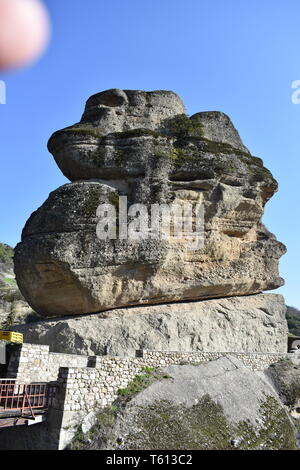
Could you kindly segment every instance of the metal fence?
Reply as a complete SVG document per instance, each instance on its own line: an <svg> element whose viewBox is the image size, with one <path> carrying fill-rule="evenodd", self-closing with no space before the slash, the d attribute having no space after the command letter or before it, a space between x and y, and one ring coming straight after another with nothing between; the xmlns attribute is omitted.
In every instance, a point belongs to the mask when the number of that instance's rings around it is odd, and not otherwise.
<svg viewBox="0 0 300 470"><path fill-rule="evenodd" d="M15 379L0 379L0 413L15 412L20 412L22 417L23 413L29 410L34 418L34 414L33 410L43 409L47 408L49 404L50 394L49 395L50 389L48 383L19 384Z"/></svg>

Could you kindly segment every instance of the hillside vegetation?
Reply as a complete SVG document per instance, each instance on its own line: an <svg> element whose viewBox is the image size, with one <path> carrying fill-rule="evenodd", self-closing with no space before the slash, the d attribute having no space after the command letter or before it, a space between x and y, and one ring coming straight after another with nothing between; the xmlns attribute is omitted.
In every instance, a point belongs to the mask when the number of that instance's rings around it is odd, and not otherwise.
<svg viewBox="0 0 300 470"><path fill-rule="evenodd" d="M286 315L288 323L289 333L296 336L300 336L300 310L297 309L293 307L288 306L287 309L287 315Z"/></svg>
<svg viewBox="0 0 300 470"><path fill-rule="evenodd" d="M14 249L6 244L0 243L0 329L10 329L13 325L36 320L39 318L27 303L23 297L17 285L15 278L13 261Z"/></svg>
<svg viewBox="0 0 300 470"><path fill-rule="evenodd" d="M12 267L13 265L13 260L12 260L14 252L13 248L8 245L0 243L0 262L1 264L5 264Z"/></svg>

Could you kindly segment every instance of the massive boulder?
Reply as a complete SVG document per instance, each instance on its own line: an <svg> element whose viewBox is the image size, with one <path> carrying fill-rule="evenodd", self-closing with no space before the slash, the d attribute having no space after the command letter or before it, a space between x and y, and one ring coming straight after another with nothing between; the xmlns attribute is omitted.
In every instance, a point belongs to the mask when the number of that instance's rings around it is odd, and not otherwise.
<svg viewBox="0 0 300 470"><path fill-rule="evenodd" d="M24 340L28 343L49 345L52 351L72 354L101 355L108 351L111 356L134 356L137 349L171 351L181 351L240 352L285 353L287 349L287 325L285 317L286 308L282 296L273 294L260 294L248 296L188 302L182 302L151 306L143 306L112 310L96 314L59 318L40 321L26 325L15 326L14 330L24 333Z"/></svg>
<svg viewBox="0 0 300 470"><path fill-rule="evenodd" d="M22 240L15 251L15 271L20 290L34 310L44 316L56 316L93 313L119 307L253 294L279 287L284 283L278 273L278 260L286 249L264 226L261 221L265 204L277 190L277 183L258 157L253 157L245 147L229 118L221 112L201 112L189 117L185 115L182 101L173 92L159 91L153 92L109 90L90 97L80 123L57 132L51 138L48 146L61 170L72 182L51 193L47 201L29 219L23 231ZM158 231L161 237L153 237L150 230L148 236L140 239L112 239L100 240L95 231L100 218L96 211L100 203L110 203L118 216L123 209L119 204L119 196L127 197L128 206L135 203L144 204L150 212L150 204L163 204L184 206L187 202L204 209L204 242L191 249L191 233L183 232L181 237L165 236L161 225Z"/></svg>

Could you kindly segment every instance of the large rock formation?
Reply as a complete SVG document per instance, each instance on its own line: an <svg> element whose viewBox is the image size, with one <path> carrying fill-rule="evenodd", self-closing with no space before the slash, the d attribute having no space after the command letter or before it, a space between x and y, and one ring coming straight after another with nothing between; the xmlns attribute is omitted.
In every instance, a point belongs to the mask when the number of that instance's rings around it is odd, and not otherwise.
<svg viewBox="0 0 300 470"><path fill-rule="evenodd" d="M116 309L98 314L57 318L14 327L14 330L24 333L25 342L50 345L52 351L71 354L102 355L108 349L111 356L123 356L134 355L137 349L183 351L199 350L204 351L258 352L283 353L287 351L287 326L285 316L286 307L282 296L273 294L260 294L249 296L199 301L174 303L161 305L133 307L124 309Z"/></svg>
<svg viewBox="0 0 300 470"><path fill-rule="evenodd" d="M20 289L32 307L43 316L57 316L98 312L117 307L254 294L281 286L283 282L278 273L278 260L286 249L261 223L264 205L277 189L277 183L259 158L253 157L245 147L229 118L220 112L201 112L189 117L185 116L182 102L175 93L164 91L147 92L137 91L109 90L89 98L80 123L55 133L49 141L49 148L62 171L72 182L51 193L47 201L28 220L15 254L15 271ZM120 213L118 199L120 195L127 196L128 204L141 203L150 208L150 204L195 203L204 206L204 245L191 250L191 233L184 232L180 239L169 237L133 239L117 239L101 240L97 237L96 228L101 216L96 216L99 203L110 203ZM161 226L157 232L163 233Z"/></svg>

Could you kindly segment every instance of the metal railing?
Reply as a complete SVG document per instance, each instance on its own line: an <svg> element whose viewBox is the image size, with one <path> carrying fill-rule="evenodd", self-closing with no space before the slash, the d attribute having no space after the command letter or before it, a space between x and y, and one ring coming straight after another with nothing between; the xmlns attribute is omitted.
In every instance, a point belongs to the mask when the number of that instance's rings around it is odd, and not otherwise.
<svg viewBox="0 0 300 470"><path fill-rule="evenodd" d="M49 388L48 383L41 383L23 384L17 383L16 379L0 379L0 413L15 412L20 412L21 416L23 416L25 411L29 410L32 417L34 418L34 414L33 410L41 410L48 407L49 397Z"/></svg>

